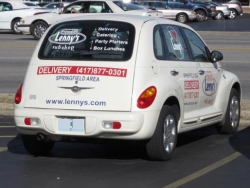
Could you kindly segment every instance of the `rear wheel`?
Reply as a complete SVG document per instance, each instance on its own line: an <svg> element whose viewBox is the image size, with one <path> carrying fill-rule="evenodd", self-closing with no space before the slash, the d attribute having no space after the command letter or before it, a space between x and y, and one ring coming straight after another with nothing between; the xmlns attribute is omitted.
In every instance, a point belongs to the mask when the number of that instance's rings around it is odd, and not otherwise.
<svg viewBox="0 0 250 188"><path fill-rule="evenodd" d="M230 93L229 101L228 103L227 110L225 116L225 120L223 124L216 125L216 128L219 133L224 134L231 134L236 133L239 126L240 116L240 96L237 90L236 89L232 89Z"/></svg>
<svg viewBox="0 0 250 188"><path fill-rule="evenodd" d="M184 23L188 21L188 18L186 14L181 13L176 16L176 20L179 22Z"/></svg>
<svg viewBox="0 0 250 188"><path fill-rule="evenodd" d="M48 24L42 21L39 21L37 22L32 26L31 31L32 34L35 39L39 40L43 34L44 34L48 27Z"/></svg>
<svg viewBox="0 0 250 188"><path fill-rule="evenodd" d="M196 20L200 22L205 21L207 16L205 12L206 11L201 10L197 10L196 13L197 17Z"/></svg>
<svg viewBox="0 0 250 188"><path fill-rule="evenodd" d="M237 15L237 11L234 9L230 9L230 11L231 11L229 16L227 17L230 19L234 19Z"/></svg>
<svg viewBox="0 0 250 188"><path fill-rule="evenodd" d="M21 34L22 32L18 30L18 27L17 27L21 19L19 18L17 19L15 19L12 23L12 30L13 30L15 34Z"/></svg>
<svg viewBox="0 0 250 188"><path fill-rule="evenodd" d="M23 143L25 148L30 154L38 156L44 156L48 154L50 152L54 145L54 142L50 141L38 141L36 137L37 136L31 135L22 135L22 137Z"/></svg>
<svg viewBox="0 0 250 188"><path fill-rule="evenodd" d="M155 131L153 135L146 145L146 148L147 154L151 160L157 160L162 161L169 160L173 155L176 146L177 140L177 129L178 119L177 121L179 107L175 106L172 106L164 105L161 111Z"/></svg>

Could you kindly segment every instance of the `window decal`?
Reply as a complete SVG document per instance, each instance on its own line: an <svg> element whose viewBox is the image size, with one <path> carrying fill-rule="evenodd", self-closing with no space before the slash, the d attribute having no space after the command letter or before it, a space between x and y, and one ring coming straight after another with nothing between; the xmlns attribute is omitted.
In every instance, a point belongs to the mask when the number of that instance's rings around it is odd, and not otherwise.
<svg viewBox="0 0 250 188"><path fill-rule="evenodd" d="M210 96L214 95L217 89L217 85L216 81L213 76L212 74L213 73L209 71L207 72L206 73L205 78L202 85L203 93L204 91L205 95Z"/></svg>
<svg viewBox="0 0 250 188"><path fill-rule="evenodd" d="M178 34L174 28L170 26L168 26L167 29L169 34L171 38L170 38L173 50L174 50L175 54L179 59L183 59L184 57L184 50L180 41Z"/></svg>
<svg viewBox="0 0 250 188"><path fill-rule="evenodd" d="M80 43L86 40L86 36L83 34L78 32L78 29L64 29L60 31L49 37L49 41L54 44L60 44L71 45L75 44Z"/></svg>

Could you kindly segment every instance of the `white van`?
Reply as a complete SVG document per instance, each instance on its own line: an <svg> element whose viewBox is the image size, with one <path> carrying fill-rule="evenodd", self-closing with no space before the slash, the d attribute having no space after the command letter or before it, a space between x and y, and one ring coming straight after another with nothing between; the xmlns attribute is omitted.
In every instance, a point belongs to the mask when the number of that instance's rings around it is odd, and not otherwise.
<svg viewBox="0 0 250 188"><path fill-rule="evenodd" d="M17 129L22 135L24 146L32 155L45 155L52 149L54 142L82 138L102 138L145 141L146 150L150 159L155 160L167 160L172 157L177 141L177 137L179 133L214 124L220 133L234 133L238 130L240 114L241 85L237 76L224 70L219 62L223 57L221 53L217 51L210 52L205 43L193 29L181 23L161 18L146 16L102 14L101 18L98 14L79 16L61 21L52 25L41 38L33 54L28 67L24 82L18 89L15 99L15 108L14 115Z"/></svg>

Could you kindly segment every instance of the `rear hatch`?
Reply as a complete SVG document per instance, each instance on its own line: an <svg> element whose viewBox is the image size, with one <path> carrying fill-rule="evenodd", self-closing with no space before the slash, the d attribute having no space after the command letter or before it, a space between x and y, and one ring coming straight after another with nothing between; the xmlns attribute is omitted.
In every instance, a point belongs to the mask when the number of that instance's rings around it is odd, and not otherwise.
<svg viewBox="0 0 250 188"><path fill-rule="evenodd" d="M34 54L28 69L23 88L25 98L24 103L24 107L35 108L58 109L92 110L121 111L129 111L131 108L131 102L135 60L132 56L134 44L135 32L135 26L124 22L104 21L75 21L73 22L64 22L51 29L45 37L39 51L38 56Z"/></svg>

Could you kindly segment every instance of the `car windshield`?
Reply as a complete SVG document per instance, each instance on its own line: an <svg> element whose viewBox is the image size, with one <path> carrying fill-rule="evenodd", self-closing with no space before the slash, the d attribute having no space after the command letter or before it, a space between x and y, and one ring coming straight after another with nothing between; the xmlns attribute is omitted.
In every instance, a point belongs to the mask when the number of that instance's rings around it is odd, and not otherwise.
<svg viewBox="0 0 250 188"><path fill-rule="evenodd" d="M40 49L39 54L39 58L42 59L75 60L98 61L102 60L107 61L125 61L131 58L133 50L134 40L135 34L135 30L134 26L128 23L123 22L107 21L98 21L77 21L65 22L55 26L49 31Z"/></svg>
<svg viewBox="0 0 250 188"><path fill-rule="evenodd" d="M24 4L31 7L33 6L34 7L39 7L39 6L31 2L23 2L23 4Z"/></svg>
<svg viewBox="0 0 250 188"><path fill-rule="evenodd" d="M138 10L143 10L145 9L141 6L137 4L130 3L126 3L122 1L113 1L114 5L115 4L123 10L125 11Z"/></svg>

